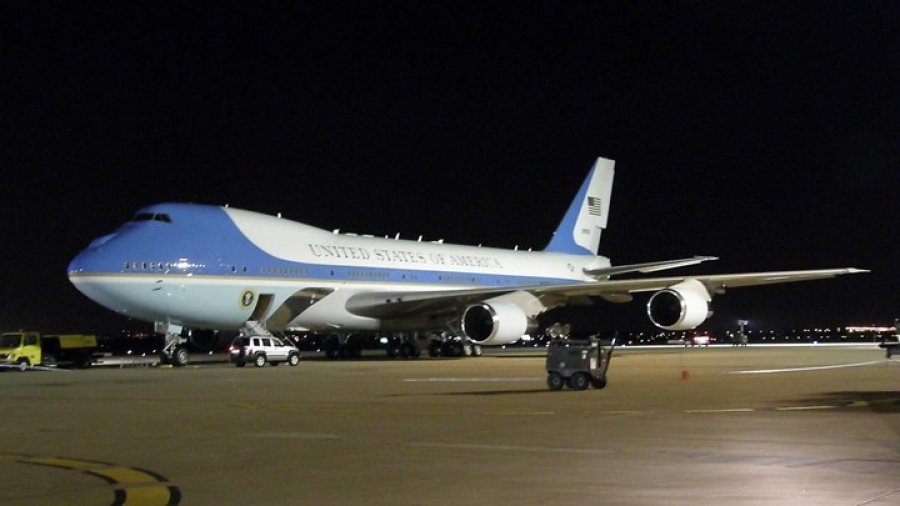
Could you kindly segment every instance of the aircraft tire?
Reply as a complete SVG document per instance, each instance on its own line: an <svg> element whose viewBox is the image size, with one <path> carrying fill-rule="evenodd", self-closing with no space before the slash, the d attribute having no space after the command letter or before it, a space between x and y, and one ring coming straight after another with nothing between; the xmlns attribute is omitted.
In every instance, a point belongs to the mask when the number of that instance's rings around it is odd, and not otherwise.
<svg viewBox="0 0 900 506"><path fill-rule="evenodd" d="M388 343L386 349L386 353L389 358L395 358L399 355L400 351L399 347L392 341Z"/></svg>
<svg viewBox="0 0 900 506"><path fill-rule="evenodd" d="M189 364L189 353L186 348L182 346L177 346L172 355L172 365L179 367L183 367Z"/></svg>
<svg viewBox="0 0 900 506"><path fill-rule="evenodd" d="M335 360L341 358L342 354L341 346L338 339L336 335L331 335L326 338L324 342L324 346L325 354L328 359Z"/></svg>
<svg viewBox="0 0 900 506"><path fill-rule="evenodd" d="M347 350L347 357L353 359L358 359L362 358L362 353L363 345L358 339L354 339L349 342L346 346Z"/></svg>
<svg viewBox="0 0 900 506"><path fill-rule="evenodd" d="M441 356L441 349L442 345L440 341L436 339L434 339L429 342L428 352L429 356L433 358Z"/></svg>
<svg viewBox="0 0 900 506"><path fill-rule="evenodd" d="M458 341L450 341L444 344L443 351L443 355L447 357L462 357L464 352L462 343Z"/></svg>
<svg viewBox="0 0 900 506"><path fill-rule="evenodd" d="M592 386L596 389L602 389L606 387L607 383L607 382L606 378L592 378L591 381Z"/></svg>

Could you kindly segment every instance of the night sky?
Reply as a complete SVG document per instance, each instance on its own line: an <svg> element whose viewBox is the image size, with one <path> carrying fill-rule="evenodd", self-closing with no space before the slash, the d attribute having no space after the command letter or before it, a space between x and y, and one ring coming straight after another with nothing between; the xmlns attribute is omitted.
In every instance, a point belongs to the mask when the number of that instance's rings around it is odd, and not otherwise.
<svg viewBox="0 0 900 506"><path fill-rule="evenodd" d="M449 2L440 6L293 2L271 10L255 2L236 7L220 2L93 2L75 8L68 2L4 2L0 3L0 158L3 192L0 327L102 333L124 327L151 329L150 324L130 322L82 297L65 278L68 261L94 238L114 230L141 206L166 200L222 204L270 213L329 229L495 246L543 248L594 159L601 155L618 161L610 219L599 248L615 265L709 254L722 259L684 271L709 273L840 267L869 268L873 273L817 282L743 289L718 298L709 328L733 328L738 317L759 328L889 323L900 314L898 247L900 232L900 7L894 2L600 2L545 3ZM624 306L603 303L592 310L602 328L648 328L643 300Z"/></svg>

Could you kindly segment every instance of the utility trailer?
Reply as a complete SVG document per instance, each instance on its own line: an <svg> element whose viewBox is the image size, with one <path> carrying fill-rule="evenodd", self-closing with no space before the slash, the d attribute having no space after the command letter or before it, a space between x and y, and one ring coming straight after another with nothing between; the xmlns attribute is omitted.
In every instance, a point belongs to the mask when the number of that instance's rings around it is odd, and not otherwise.
<svg viewBox="0 0 900 506"><path fill-rule="evenodd" d="M615 345L615 338L606 347L597 339L592 337L587 340L573 340L559 339L553 340L548 348L546 363L547 377L547 382L549 389L554 391L559 390L566 386L574 390L584 390L591 386L598 389L604 388L607 383L606 375Z"/></svg>

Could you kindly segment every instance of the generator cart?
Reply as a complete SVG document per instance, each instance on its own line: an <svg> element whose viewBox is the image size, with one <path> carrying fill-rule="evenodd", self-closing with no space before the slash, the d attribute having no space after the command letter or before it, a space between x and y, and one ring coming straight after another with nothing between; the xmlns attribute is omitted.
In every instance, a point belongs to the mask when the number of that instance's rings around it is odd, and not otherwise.
<svg viewBox="0 0 900 506"><path fill-rule="evenodd" d="M603 346L600 341L594 338L587 340L575 340L555 339L549 346L546 360L547 380L548 387L554 391L559 390L565 385L574 390L585 390L590 385L598 389L604 388L607 382L606 374L615 345L615 338L607 346Z"/></svg>

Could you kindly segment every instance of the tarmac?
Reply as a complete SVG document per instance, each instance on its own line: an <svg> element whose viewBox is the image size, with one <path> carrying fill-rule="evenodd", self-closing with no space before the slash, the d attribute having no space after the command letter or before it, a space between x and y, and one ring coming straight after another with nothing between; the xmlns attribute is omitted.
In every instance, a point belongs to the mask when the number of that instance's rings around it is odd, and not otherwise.
<svg viewBox="0 0 900 506"><path fill-rule="evenodd" d="M205 363L185 368L135 367L61 371L0 371L3 412L0 428L0 502L5 505L323 504L328 505L590 504L741 505L900 505L900 360L886 360L884 352L872 344L846 347L624 349L613 356L606 389L548 391L543 357L502 354L466 359L389 360L369 357L358 361L303 360L298 367L236 368L224 363Z"/></svg>

